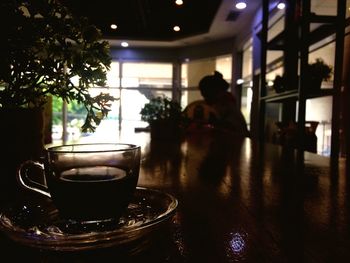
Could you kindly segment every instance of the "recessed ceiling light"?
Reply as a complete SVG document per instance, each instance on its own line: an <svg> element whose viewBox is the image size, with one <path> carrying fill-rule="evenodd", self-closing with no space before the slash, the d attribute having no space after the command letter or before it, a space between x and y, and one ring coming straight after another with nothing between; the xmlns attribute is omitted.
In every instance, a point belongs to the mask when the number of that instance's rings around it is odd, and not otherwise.
<svg viewBox="0 0 350 263"><path fill-rule="evenodd" d="M238 0L235 5L236 8L239 9L245 9L247 6L246 2L243 0Z"/></svg>
<svg viewBox="0 0 350 263"><path fill-rule="evenodd" d="M175 1L176 5L183 5L183 1L181 0L177 0Z"/></svg>
<svg viewBox="0 0 350 263"><path fill-rule="evenodd" d="M180 31L180 27L179 26L175 26L174 25L173 30L177 32Z"/></svg>
<svg viewBox="0 0 350 263"><path fill-rule="evenodd" d="M281 10L283 10L286 6L285 2L284 1L280 1L277 5L277 8Z"/></svg>
<svg viewBox="0 0 350 263"><path fill-rule="evenodd" d="M111 29L116 30L117 29L117 25L115 24L111 24L110 27Z"/></svg>
<svg viewBox="0 0 350 263"><path fill-rule="evenodd" d="M125 42L121 42L121 46L124 47L128 47L130 45L128 43L124 41Z"/></svg>
<svg viewBox="0 0 350 263"><path fill-rule="evenodd" d="M239 85L244 83L244 80L242 79L237 79L236 84Z"/></svg>

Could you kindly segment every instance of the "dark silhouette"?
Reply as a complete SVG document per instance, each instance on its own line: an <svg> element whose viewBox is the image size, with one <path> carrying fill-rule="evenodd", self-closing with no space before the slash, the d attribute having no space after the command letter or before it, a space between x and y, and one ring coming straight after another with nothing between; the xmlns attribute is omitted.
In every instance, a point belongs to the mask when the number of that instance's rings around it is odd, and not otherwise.
<svg viewBox="0 0 350 263"><path fill-rule="evenodd" d="M199 83L199 87L201 94L208 105L215 110L216 114L216 118L213 122L213 126L218 129L221 129L232 132L239 135L246 136L250 136L247 127L246 122L243 115L237 105L236 100L232 93L227 91L229 87L229 83L223 79L223 75L219 72L215 71L213 75L208 75L202 78Z"/></svg>

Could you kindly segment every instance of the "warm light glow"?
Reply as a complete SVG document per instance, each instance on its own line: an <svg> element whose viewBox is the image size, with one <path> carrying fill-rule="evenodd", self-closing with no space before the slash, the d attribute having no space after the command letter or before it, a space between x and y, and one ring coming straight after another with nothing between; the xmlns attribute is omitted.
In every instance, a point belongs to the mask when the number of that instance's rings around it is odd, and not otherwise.
<svg viewBox="0 0 350 263"><path fill-rule="evenodd" d="M277 5L277 8L281 10L285 8L286 6L285 2L284 1L280 1Z"/></svg>
<svg viewBox="0 0 350 263"><path fill-rule="evenodd" d="M126 42L122 42L121 45L123 47L128 47L130 45Z"/></svg>
<svg viewBox="0 0 350 263"><path fill-rule="evenodd" d="M235 5L236 8L239 9L245 9L247 6L248 5L244 2L246 1L240 0L238 0Z"/></svg>
<svg viewBox="0 0 350 263"><path fill-rule="evenodd" d="M117 25L116 24L112 24L110 25L111 29L116 30L117 29Z"/></svg>
<svg viewBox="0 0 350 263"><path fill-rule="evenodd" d="M253 94L252 88L248 88L247 91L247 112L249 112L250 114L251 110L251 106L252 102Z"/></svg>
<svg viewBox="0 0 350 263"><path fill-rule="evenodd" d="M173 30L177 32L180 31L180 27L179 26L175 26L174 25Z"/></svg>
<svg viewBox="0 0 350 263"><path fill-rule="evenodd" d="M177 0L175 1L176 5L183 5L183 1L181 0Z"/></svg>

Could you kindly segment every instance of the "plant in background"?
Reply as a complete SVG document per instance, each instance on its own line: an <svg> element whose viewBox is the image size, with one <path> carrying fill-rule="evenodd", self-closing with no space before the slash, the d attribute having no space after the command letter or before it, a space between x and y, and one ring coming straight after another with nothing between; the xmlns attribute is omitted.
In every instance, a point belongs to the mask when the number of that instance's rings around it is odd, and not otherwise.
<svg viewBox="0 0 350 263"><path fill-rule="evenodd" d="M144 106L141 110L141 120L148 122L149 124L152 139L174 139L176 140L181 138L183 131L184 118L181 106L179 103L170 99L165 96L159 96L153 98L147 103Z"/></svg>
<svg viewBox="0 0 350 263"><path fill-rule="evenodd" d="M321 58L317 58L314 63L310 63L307 68L306 75L306 80L307 88L311 91L318 91L320 90L322 85L322 81L326 81L330 79L332 75L333 71L332 67L326 64L325 63Z"/></svg>
<svg viewBox="0 0 350 263"><path fill-rule="evenodd" d="M110 66L111 61L108 42L101 40L102 36L100 31L93 25L89 24L86 18L74 17L67 8L62 5L56 0L3 0L0 5L0 14L4 22L1 26L2 42L0 49L0 109L31 108L40 108L45 104L49 96L56 96L68 102L75 100L84 106L87 111L85 122L82 127L82 131L93 131L110 110L110 102L116 99L108 94L102 93L94 97L90 95L89 88L95 86L104 86L106 79L106 73Z"/></svg>
<svg viewBox="0 0 350 263"><path fill-rule="evenodd" d="M140 115L141 113L141 120L145 121L151 124L156 121L170 121L176 123L180 123L183 119L182 109L180 104L164 96L153 97L148 103L147 102L141 110Z"/></svg>
<svg viewBox="0 0 350 263"><path fill-rule="evenodd" d="M275 93L279 93L285 91L285 78L284 76L276 75L274 80L273 83L273 89L277 92Z"/></svg>
<svg viewBox="0 0 350 263"><path fill-rule="evenodd" d="M327 81L328 80L331 78L333 72L333 68L325 63L321 58L317 58L314 63L309 64L307 70L308 76L312 79L319 79Z"/></svg>
<svg viewBox="0 0 350 263"><path fill-rule="evenodd" d="M333 71L333 68L325 63L321 58L317 58L314 63L309 63L307 69L306 75L307 81L307 88L310 90L317 90L321 88L321 85L322 81L326 81L330 79L332 75ZM273 88L276 92L277 93L282 92L286 90L286 81L285 76L276 75L276 76L273 83Z"/></svg>

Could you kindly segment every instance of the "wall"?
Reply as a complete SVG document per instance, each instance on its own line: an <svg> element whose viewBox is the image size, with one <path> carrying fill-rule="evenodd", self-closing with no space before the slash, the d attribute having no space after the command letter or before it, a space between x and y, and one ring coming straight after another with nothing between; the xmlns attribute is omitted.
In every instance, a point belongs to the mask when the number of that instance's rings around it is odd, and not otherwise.
<svg viewBox="0 0 350 263"><path fill-rule="evenodd" d="M187 46L182 48L131 48L111 47L111 55L113 60L126 61L146 61L169 62L173 62L174 68L178 69L182 62L189 60L195 60L220 56L222 55L233 54L235 49L234 44L234 37L217 41L208 42L204 44L200 45ZM197 87L200 80L203 76L213 73L215 69L215 59L199 63L201 64L194 63L189 63L188 71L189 81L188 83L189 87ZM179 96L178 91L179 90L181 81L179 72L175 70L173 83L174 87L174 98L178 99ZM191 100L199 99L201 98L188 98ZM189 94L189 96L197 96L194 93L193 94Z"/></svg>
<svg viewBox="0 0 350 263"><path fill-rule="evenodd" d="M231 54L235 50L234 45L234 38L229 38L216 41L208 42L204 44L198 45L188 46L181 48L131 48L111 47L111 54L113 59L133 60L156 61L183 61L187 59L196 59L205 58L223 55L227 54Z"/></svg>
<svg viewBox="0 0 350 263"><path fill-rule="evenodd" d="M178 61L178 50L173 48L131 48L129 47L127 48L111 47L111 55L113 60L117 60L138 61L162 61L166 62L173 61Z"/></svg>

